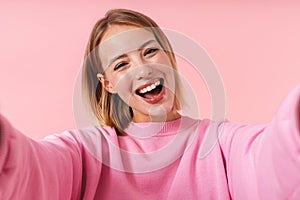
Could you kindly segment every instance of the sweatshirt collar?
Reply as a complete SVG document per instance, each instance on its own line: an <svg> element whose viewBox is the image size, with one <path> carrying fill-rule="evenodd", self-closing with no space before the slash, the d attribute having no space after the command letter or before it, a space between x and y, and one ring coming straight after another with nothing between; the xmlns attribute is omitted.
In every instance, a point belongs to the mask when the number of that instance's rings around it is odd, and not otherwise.
<svg viewBox="0 0 300 200"><path fill-rule="evenodd" d="M143 138L147 138L155 136L168 135L173 135L184 130L193 124L197 122L197 120L185 116L181 116L181 117L175 120L164 122L145 122L139 123L131 122L125 130L125 132L129 135L136 137Z"/></svg>

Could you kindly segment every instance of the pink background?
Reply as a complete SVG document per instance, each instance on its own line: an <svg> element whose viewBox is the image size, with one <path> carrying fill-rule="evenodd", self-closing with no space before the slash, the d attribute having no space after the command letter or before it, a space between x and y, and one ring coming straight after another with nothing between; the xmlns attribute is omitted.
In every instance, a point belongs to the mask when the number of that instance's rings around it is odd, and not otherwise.
<svg viewBox="0 0 300 200"><path fill-rule="evenodd" d="M0 23L1 27L0 36L0 111L19 129L27 135L36 138L41 138L49 134L61 132L76 127L73 120L72 101L73 89L76 77L82 63L85 46L92 27L98 18L102 17L107 10L113 8L130 8L144 13L156 20L161 27L176 30L192 38L205 48L215 63L222 76L227 98L227 113L226 117L233 121L242 122L268 122L275 113L286 94L299 83L300 65L299 53L300 49L300 3L295 1L247 1L242 2L228 1L211 1L207 3L195 0L175 1L168 1L155 0L149 1L127 0L99 1L56 1L43 2L30 0L25 2L19 0L19 2L0 2ZM196 82L202 82L192 73L184 72L192 80L194 91L196 89L202 117L209 117L209 96L203 85L197 86Z"/></svg>

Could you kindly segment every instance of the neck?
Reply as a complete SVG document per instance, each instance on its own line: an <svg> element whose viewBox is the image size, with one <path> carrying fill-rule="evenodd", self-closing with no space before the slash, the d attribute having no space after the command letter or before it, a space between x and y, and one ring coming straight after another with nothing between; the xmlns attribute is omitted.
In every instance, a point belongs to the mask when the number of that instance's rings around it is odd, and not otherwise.
<svg viewBox="0 0 300 200"><path fill-rule="evenodd" d="M147 115L134 114L133 121L133 122L137 123L146 122L159 122L172 121L177 119L181 117L181 115L176 111L178 110L173 109L166 115L161 115L157 116Z"/></svg>

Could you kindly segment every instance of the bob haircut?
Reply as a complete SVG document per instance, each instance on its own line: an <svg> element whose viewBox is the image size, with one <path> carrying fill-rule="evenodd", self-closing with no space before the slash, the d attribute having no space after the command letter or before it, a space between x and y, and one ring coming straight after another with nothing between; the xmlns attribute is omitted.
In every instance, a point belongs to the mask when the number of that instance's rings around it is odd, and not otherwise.
<svg viewBox="0 0 300 200"><path fill-rule="evenodd" d="M98 73L105 74L99 57L98 47L105 32L113 25L128 25L135 26L138 28L145 28L152 32L158 42L170 59L173 69L177 72L177 66L174 53L170 44L166 36L156 23L150 18L145 15L135 11L124 9L114 9L108 11L105 16L105 17L96 22L91 32L85 52L82 73L82 90L84 101L88 106L88 107L101 126L106 126L115 127L117 135L126 135L124 130L132 120L133 116L133 110L120 98L118 94L111 94L103 87L97 77ZM178 73L174 73L176 83L175 84L175 96L173 109L180 110L181 93Z"/></svg>

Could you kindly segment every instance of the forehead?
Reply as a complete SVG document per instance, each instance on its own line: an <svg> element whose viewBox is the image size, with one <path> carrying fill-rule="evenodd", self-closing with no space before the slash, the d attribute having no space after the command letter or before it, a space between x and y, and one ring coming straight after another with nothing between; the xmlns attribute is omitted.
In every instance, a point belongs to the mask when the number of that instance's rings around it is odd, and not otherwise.
<svg viewBox="0 0 300 200"><path fill-rule="evenodd" d="M103 67L105 68L113 58L117 57L121 55L126 54L138 49L146 42L150 40L156 40L154 35L149 29L145 28L141 28L133 26L123 25L113 25L107 30L102 39L98 48L99 48L100 57Z"/></svg>

